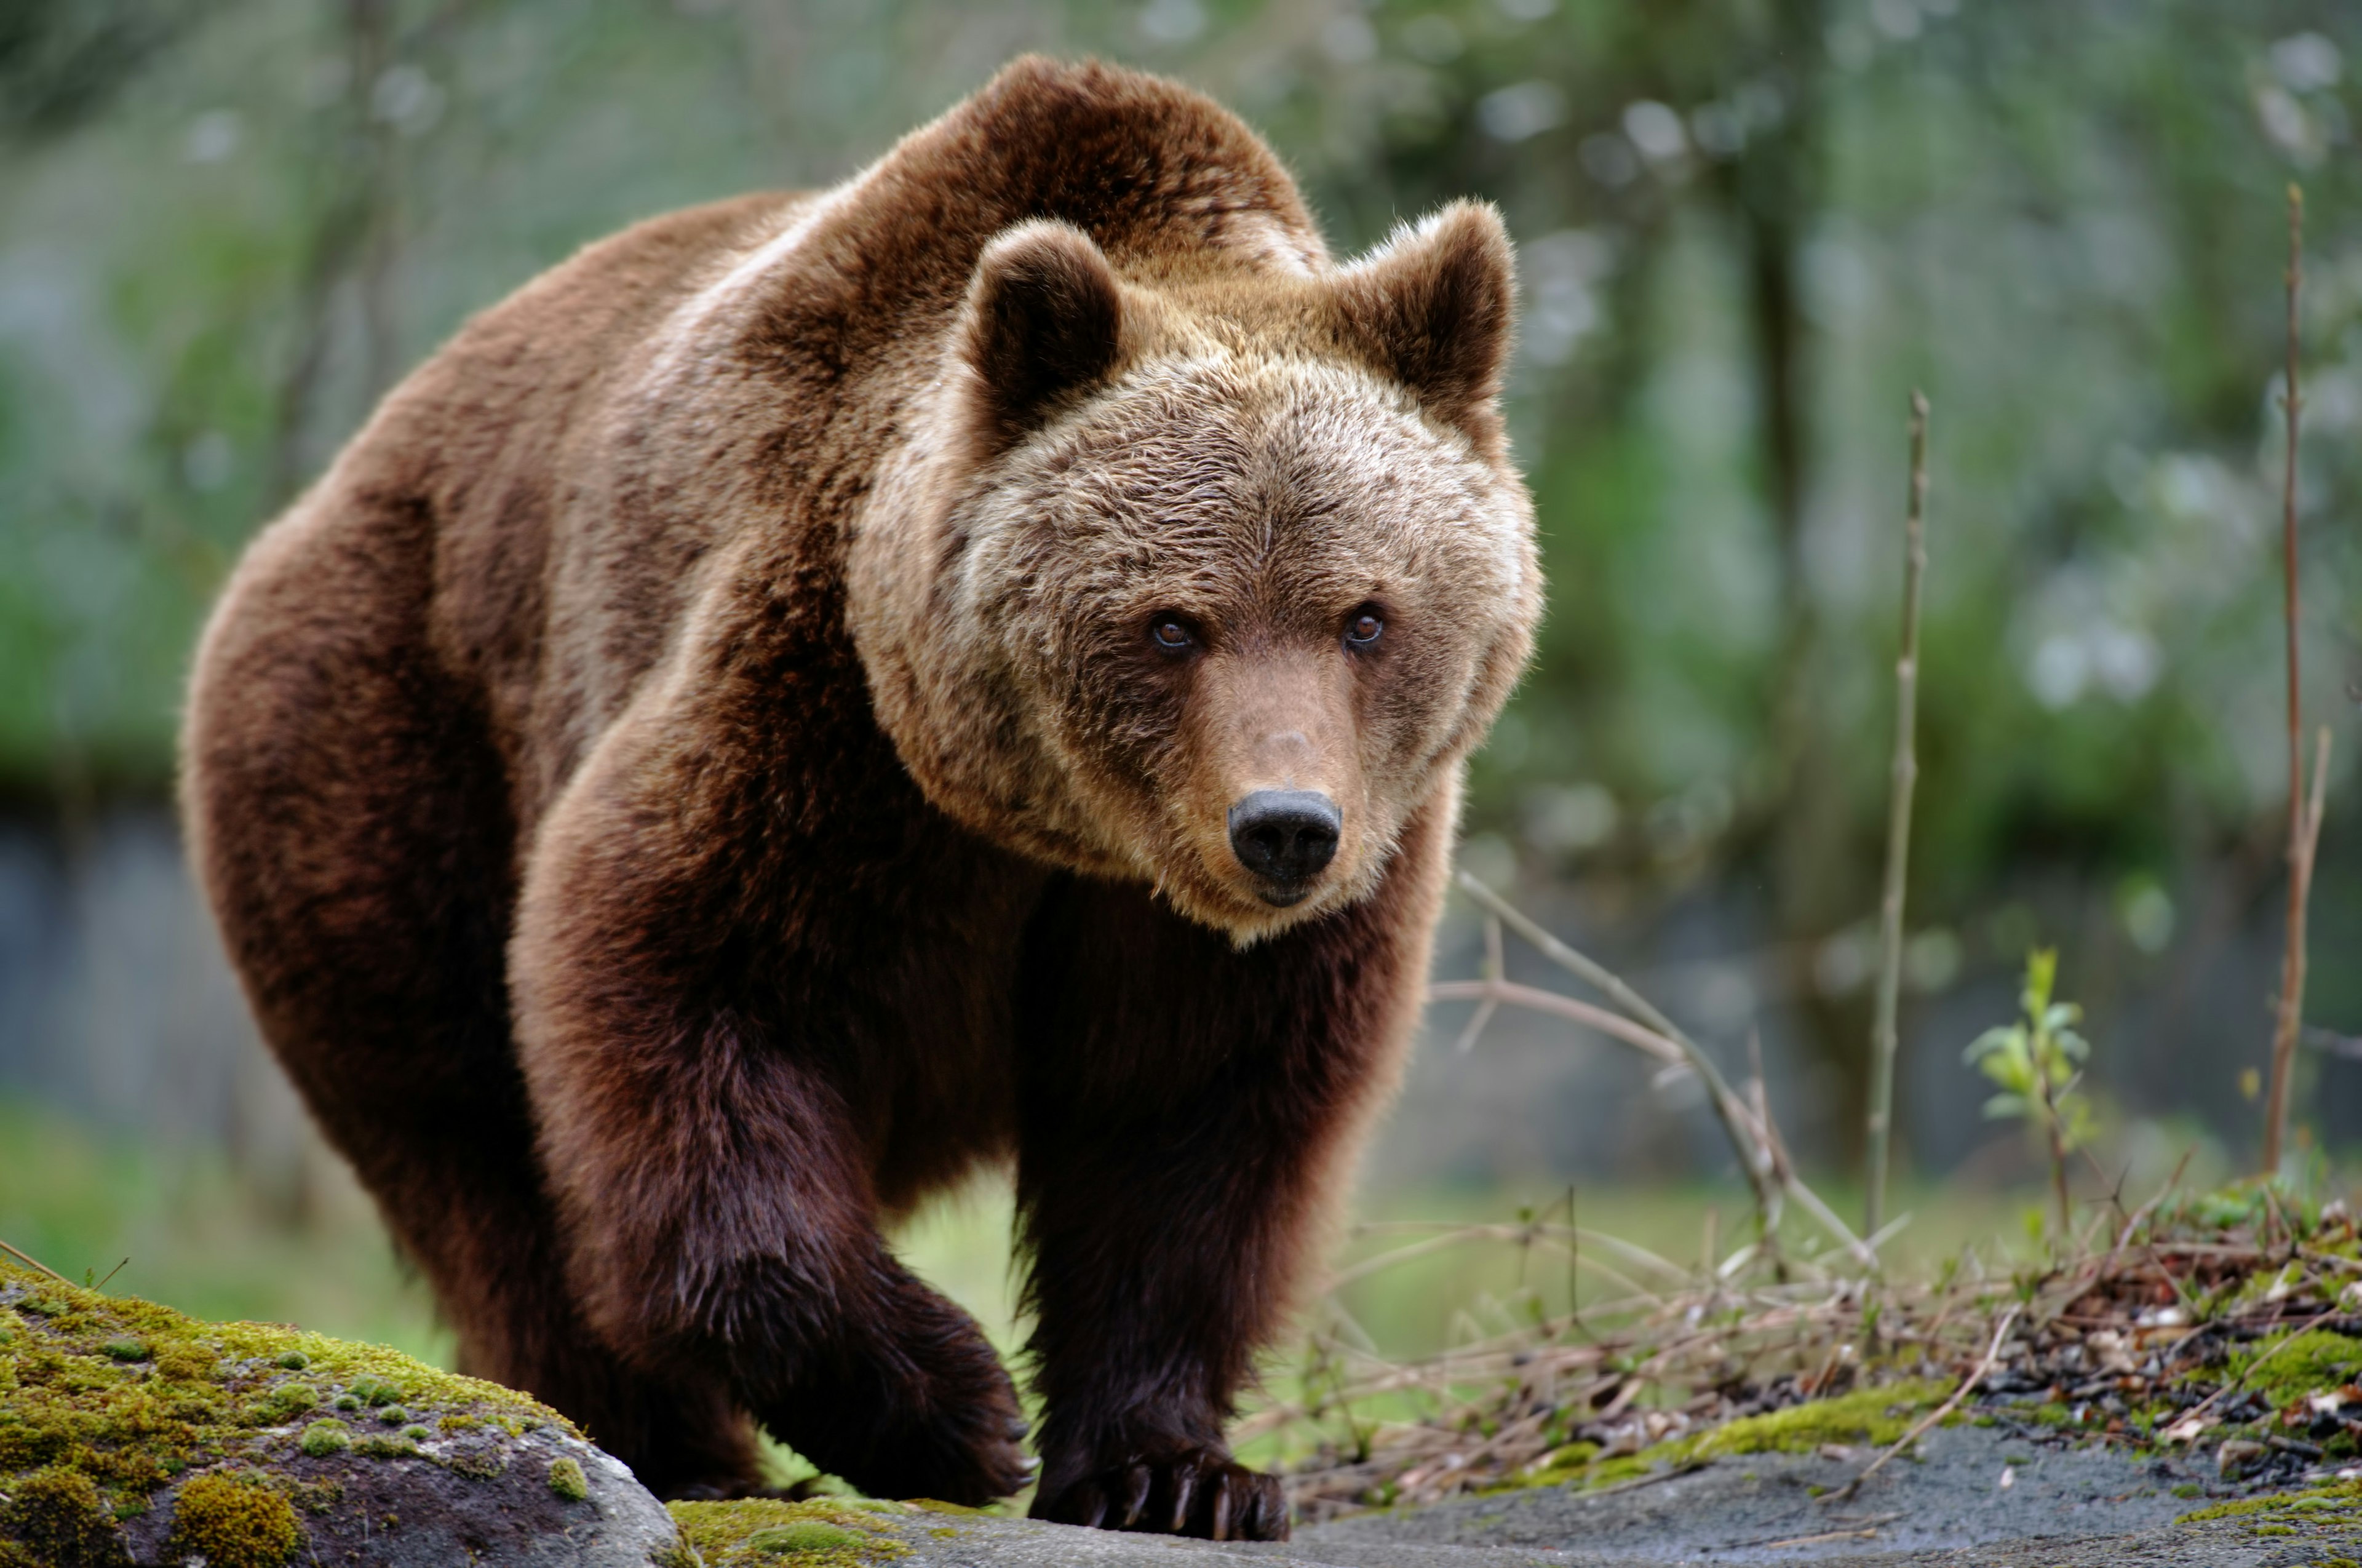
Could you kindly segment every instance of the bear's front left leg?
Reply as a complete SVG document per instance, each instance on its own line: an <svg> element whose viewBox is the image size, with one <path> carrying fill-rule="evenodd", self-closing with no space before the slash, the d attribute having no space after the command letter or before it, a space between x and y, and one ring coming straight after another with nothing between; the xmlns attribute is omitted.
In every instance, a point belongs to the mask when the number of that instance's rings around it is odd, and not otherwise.
<svg viewBox="0 0 2362 1568"><path fill-rule="evenodd" d="M511 971L517 1033L551 1189L564 1220L570 1283L605 1346L646 1374L688 1367L725 1379L740 1405L811 1462L870 1494L981 1504L1021 1488L1029 1474L1020 1408L1010 1378L975 1321L899 1264L875 1228L881 1040L908 1010L906 980L868 944L822 921L885 922L866 902L897 881L835 874L823 845L794 845L820 887L776 870L732 830L730 802L633 787L667 773L618 746L603 751L538 834L520 909Z"/></svg>
<svg viewBox="0 0 2362 1568"><path fill-rule="evenodd" d="M1019 1184L1038 1324L1032 1342L1044 1408L1035 1516L1062 1522L1228 1539L1285 1540L1289 1518L1278 1480L1233 1463L1224 1431L1253 1355L1278 1330L1329 1230L1326 1222L1372 1113L1391 1095L1425 978L1429 929L1440 896L1442 832L1414 830L1380 891L1368 901L1240 952L1226 936L1189 924L1139 889L1070 883L1036 924L1029 955Z"/></svg>

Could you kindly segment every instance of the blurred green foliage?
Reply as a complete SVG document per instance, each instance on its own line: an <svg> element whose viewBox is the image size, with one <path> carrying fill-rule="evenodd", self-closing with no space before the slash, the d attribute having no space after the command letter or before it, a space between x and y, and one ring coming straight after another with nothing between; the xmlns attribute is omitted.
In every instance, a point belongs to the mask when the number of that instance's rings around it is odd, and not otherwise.
<svg viewBox="0 0 2362 1568"><path fill-rule="evenodd" d="M2279 780L2275 548L2282 186L2301 178L2311 199L2304 536L2312 709L2344 716L2362 637L2362 198L2355 138L2362 10L2279 0L1157 0L1110 6L1067 0L591 0L567 6L515 0L49 0L8 8L0 47L0 790L36 802L163 790L180 679L205 603L244 538L325 463L381 392L465 316L582 243L645 214L748 188L837 179L1024 48L1106 54L1201 83L1262 127L1304 179L1342 251L1457 193L1497 199L1521 240L1526 303L1512 427L1539 496L1552 597L1539 666L1476 768L1471 819L1538 871L1661 892L1716 873L1760 885L1777 933L1818 941L1871 907L1879 851L1908 387L1926 386L1937 410L1914 916L1957 921L1997 900L2017 867L2059 863L2119 888L2134 947L2161 948L2190 867L2232 856L2267 866Z"/></svg>
<svg viewBox="0 0 2362 1568"><path fill-rule="evenodd" d="M437 1364L449 1364L452 1336L434 1320L428 1292L396 1257L372 1209L340 1169L329 1172L311 1212L296 1214L270 1202L217 1151L147 1146L130 1138L100 1134L46 1107L13 1097L0 1099L0 1238L76 1282L104 1282L110 1292L164 1301L201 1318L300 1323L320 1331L392 1346Z"/></svg>

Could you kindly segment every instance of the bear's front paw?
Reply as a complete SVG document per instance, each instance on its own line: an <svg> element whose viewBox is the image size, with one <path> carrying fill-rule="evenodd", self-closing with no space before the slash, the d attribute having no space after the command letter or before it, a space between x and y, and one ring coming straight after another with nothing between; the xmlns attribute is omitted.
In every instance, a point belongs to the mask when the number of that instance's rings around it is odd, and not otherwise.
<svg viewBox="0 0 2362 1568"><path fill-rule="evenodd" d="M1186 1535L1219 1540L1286 1540L1289 1535L1288 1508L1278 1479L1235 1463L1220 1449L1204 1448L1156 1459L1138 1457L1086 1474L1052 1494L1038 1494L1031 1509L1033 1518L1089 1527Z"/></svg>
<svg viewBox="0 0 2362 1568"><path fill-rule="evenodd" d="M1028 1430L1013 1385L988 1342L964 1312L915 1287L878 1326L889 1331L847 1354L830 1373L813 1369L759 1408L763 1425L816 1465L877 1497L922 1497L977 1507L1019 1491L1032 1478L1033 1467L1020 1443Z"/></svg>

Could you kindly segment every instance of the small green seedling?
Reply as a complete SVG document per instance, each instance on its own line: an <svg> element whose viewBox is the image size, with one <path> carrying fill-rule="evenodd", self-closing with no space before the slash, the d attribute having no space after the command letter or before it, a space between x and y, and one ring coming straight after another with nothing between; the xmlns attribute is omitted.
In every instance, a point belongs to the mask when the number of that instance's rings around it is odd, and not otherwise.
<svg viewBox="0 0 2362 1568"><path fill-rule="evenodd" d="M2072 1221L2066 1178L2067 1155L2090 1139L2094 1127L2089 1102L2078 1090L2090 1047L2073 1027L2081 1020L2079 1006L2054 999L2057 950L2036 949L2028 954L2021 1001L2025 1017L2018 1022L1988 1030L1968 1047L1963 1061L1978 1067L2003 1091L1989 1099L1983 1110L1989 1119L2022 1119L2047 1139L2061 1240L2065 1239Z"/></svg>

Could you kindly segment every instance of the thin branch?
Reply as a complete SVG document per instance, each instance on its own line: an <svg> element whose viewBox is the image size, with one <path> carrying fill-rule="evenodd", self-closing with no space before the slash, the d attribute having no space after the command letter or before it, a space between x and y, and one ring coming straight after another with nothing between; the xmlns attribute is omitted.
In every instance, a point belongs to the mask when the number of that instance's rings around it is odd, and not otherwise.
<svg viewBox="0 0 2362 1568"><path fill-rule="evenodd" d="M1454 1055L1463 1055L1471 1050L1494 1015L1503 999L1496 992L1505 976L1500 922L1488 916L1485 927L1485 959L1482 969L1484 988L1479 994L1479 1004L1454 1045Z"/></svg>
<svg viewBox="0 0 2362 1568"><path fill-rule="evenodd" d="M1750 1028L1749 1034L1749 1053L1751 1077L1749 1090L1751 1109L1772 1154L1776 1168L1786 1166L1789 1159L1769 1103L1767 1080L1762 1057L1760 1029ZM1772 1207L1759 1213L1760 1231L1759 1242L1771 1259L1775 1277L1784 1283L1788 1275L1788 1264L1779 1250L1777 1233L1782 1210L1776 1198Z"/></svg>
<svg viewBox="0 0 2362 1568"><path fill-rule="evenodd" d="M2281 984L2277 1010L2263 1154L2263 1175L2274 1175L2280 1165L2295 1047L2301 1020L2306 963L2306 916L2312 871L2301 740L2297 525L2298 504L2298 458L2301 419L2299 306L2301 274L2302 193L2293 182L2288 189L2288 261L2286 271L2286 359L2282 394L2286 441L2283 485L2282 547L2287 688L2286 701L2289 782L2289 883Z"/></svg>
<svg viewBox="0 0 2362 1568"><path fill-rule="evenodd" d="M1472 899L1551 959L1600 990L1625 1011L1675 1043L1707 1088L1708 1099L1757 1195L1759 1208L1772 1212L1774 1193L1783 1188L1865 1267L1876 1268L1878 1258L1779 1156L1769 1135L1702 1046L1611 971L1563 943L1463 868L1456 873L1457 883Z"/></svg>
<svg viewBox="0 0 2362 1568"><path fill-rule="evenodd" d="M1852 1499L1862 1485L1876 1472L1951 1413L1978 1384L1989 1374L2021 1309L2014 1304L1998 1322L1985 1354L1978 1365L1942 1405L1918 1421L1895 1443L1873 1459L1870 1464L1845 1486L1820 1497L1823 1503L1841 1503Z"/></svg>
<svg viewBox="0 0 2362 1568"><path fill-rule="evenodd" d="M2339 1316L2339 1309L2333 1308L2304 1323L2294 1332L2278 1341L2261 1353L2236 1375L2227 1381L2205 1399L2179 1417L2172 1424L2175 1428L2197 1419L2226 1396L2244 1386L2253 1375L2288 1345L2331 1319Z"/></svg>
<svg viewBox="0 0 2362 1568"><path fill-rule="evenodd" d="M70 1285L73 1283L53 1269L5 1241L0 1241L0 1251L4 1251L29 1267L61 1283Z"/></svg>
<svg viewBox="0 0 2362 1568"><path fill-rule="evenodd" d="M1687 1067L1688 1059L1679 1045L1668 1038L1606 1010L1554 992L1510 982L1486 979L1472 981L1447 981L1432 984L1428 994L1429 1001L1473 1000L1510 1005L1565 1019L1609 1036L1665 1065Z"/></svg>
<svg viewBox="0 0 2362 1568"><path fill-rule="evenodd" d="M1926 453L1929 405L1925 394L1915 390L1910 400L1909 491L1905 523L1904 581L1901 646L1896 666L1896 715L1884 880L1881 907L1881 962L1871 1046L1871 1069L1866 1136L1868 1162L1864 1234L1874 1234L1882 1229L1890 1154L1893 1067L1898 1043L1898 1014L1910 832L1916 773L1915 723L1922 586L1926 565L1924 529L1927 486Z"/></svg>
<svg viewBox="0 0 2362 1568"><path fill-rule="evenodd" d="M2362 1036L2344 1034L2320 1026L2307 1025L2301 1032L2301 1043L2308 1047L2325 1054L2349 1059L2362 1059Z"/></svg>
<svg viewBox="0 0 2362 1568"><path fill-rule="evenodd" d="M1752 1183L1760 1189L1771 1177L1769 1153L1742 1105L1717 1067L1699 1045L1613 972L1569 946L1509 903L1463 868L1455 874L1462 889L1545 955L1606 994L1628 1014L1674 1043L1708 1087L1710 1101Z"/></svg>

